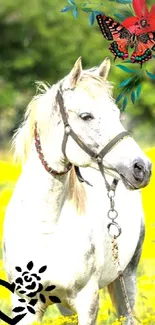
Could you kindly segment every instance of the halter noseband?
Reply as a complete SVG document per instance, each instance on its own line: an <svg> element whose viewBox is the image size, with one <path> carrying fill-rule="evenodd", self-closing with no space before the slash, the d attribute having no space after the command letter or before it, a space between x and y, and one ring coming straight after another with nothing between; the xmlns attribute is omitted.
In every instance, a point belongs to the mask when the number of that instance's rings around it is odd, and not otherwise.
<svg viewBox="0 0 155 325"><path fill-rule="evenodd" d="M120 133L111 140L109 142L99 153L96 153L87 146L72 129L68 121L68 118L65 109L61 89L59 89L56 96L56 101L57 101L59 105L60 111L64 125L64 131L65 129L62 145L62 151L65 157L66 157L66 146L69 134L72 137L76 143L91 157L95 159L99 167L99 169L101 173L104 178L107 189L108 190L112 189L111 188L107 181L105 177L104 167L103 166L102 161L105 155L119 142L125 137L131 135L126 131L124 131ZM58 172L50 167L44 158L41 147L40 138L37 129L37 123L35 123L34 135L35 137L35 145L40 159L45 168L50 174L54 175L58 175L60 176L65 174L71 169L72 165L73 164L69 163L63 172ZM87 181L83 180L78 167L76 166L75 165L75 170L79 180L83 182L84 181L90 185ZM114 183L118 182L115 179Z"/></svg>

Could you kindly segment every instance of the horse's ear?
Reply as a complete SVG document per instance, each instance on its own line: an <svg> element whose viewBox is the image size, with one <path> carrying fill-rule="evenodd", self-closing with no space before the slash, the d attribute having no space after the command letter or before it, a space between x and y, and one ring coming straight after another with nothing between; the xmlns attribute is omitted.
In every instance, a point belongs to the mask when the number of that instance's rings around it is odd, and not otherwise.
<svg viewBox="0 0 155 325"><path fill-rule="evenodd" d="M69 75L70 82L70 86L73 87L75 87L77 83L81 76L82 72L82 66L81 57L79 57L75 63L74 66Z"/></svg>
<svg viewBox="0 0 155 325"><path fill-rule="evenodd" d="M110 59L107 57L105 59L101 64L98 69L98 73L100 77L101 76L105 81L107 79L111 65Z"/></svg>

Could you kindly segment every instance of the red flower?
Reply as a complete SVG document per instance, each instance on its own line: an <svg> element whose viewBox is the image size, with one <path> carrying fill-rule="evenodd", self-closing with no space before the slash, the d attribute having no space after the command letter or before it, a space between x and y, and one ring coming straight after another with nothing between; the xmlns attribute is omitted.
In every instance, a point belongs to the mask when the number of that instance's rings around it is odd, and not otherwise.
<svg viewBox="0 0 155 325"><path fill-rule="evenodd" d="M150 32L155 31L155 3L151 8L149 12L146 2L144 1L146 0L133 0L133 7L135 14L135 16L126 18L121 24L126 28L133 34L139 35L141 34Z"/></svg>

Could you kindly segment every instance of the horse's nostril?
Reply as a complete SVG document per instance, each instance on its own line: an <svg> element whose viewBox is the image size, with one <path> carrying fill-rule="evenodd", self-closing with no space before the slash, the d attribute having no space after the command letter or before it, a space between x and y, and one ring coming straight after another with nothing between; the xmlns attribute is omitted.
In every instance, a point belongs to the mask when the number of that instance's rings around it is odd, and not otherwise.
<svg viewBox="0 0 155 325"><path fill-rule="evenodd" d="M144 171L145 168L143 167L145 166L140 163L135 163L134 166L134 170L137 172Z"/></svg>
<svg viewBox="0 0 155 325"><path fill-rule="evenodd" d="M140 181L142 181L144 177L145 171L145 165L141 162L138 161L134 163L133 168L133 172L135 180Z"/></svg>

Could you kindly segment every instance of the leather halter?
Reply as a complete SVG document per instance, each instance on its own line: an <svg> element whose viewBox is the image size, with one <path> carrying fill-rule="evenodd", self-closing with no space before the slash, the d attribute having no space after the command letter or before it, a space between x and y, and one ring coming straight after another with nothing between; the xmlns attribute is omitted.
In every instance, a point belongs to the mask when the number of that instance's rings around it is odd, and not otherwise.
<svg viewBox="0 0 155 325"><path fill-rule="evenodd" d="M87 146L72 129L68 121L68 118L65 110L64 103L62 95L62 91L59 89L56 96L56 100L59 104L60 111L64 125L65 130L62 145L62 151L65 157L66 155L66 146L69 134L74 140L88 155L96 160L99 167L101 173L104 178L107 190L111 190L111 186L108 183L105 177L104 168L102 162L102 161L104 157L115 145L121 141L124 137L131 136L127 131L124 131L120 133L111 140L109 142L99 153L96 153ZM78 167L76 167L76 171L79 175L79 177L78 177L80 181L87 181L83 180ZM118 182L115 179L114 183ZM77 171L78 168L78 173Z"/></svg>
<svg viewBox="0 0 155 325"><path fill-rule="evenodd" d="M64 105L64 103L62 95L62 91L63 90L59 89L56 96L56 101L58 102L62 119L64 124L64 135L62 145L62 151L65 157L66 157L66 146L68 138L68 136L71 136L78 145L91 157L95 159L99 167L99 169L101 173L104 178L106 187L108 191L112 188L111 187L108 183L105 177L104 167L103 166L102 161L105 155L118 143L125 137L131 135L126 131L124 131L120 133L111 140L109 142L99 153L97 153L90 149L79 137L73 130L69 124L67 114ZM48 164L44 158L43 152L42 152L39 134L37 128L37 122L35 122L34 134L35 140L35 145L40 159L42 163L45 168L51 175L60 176L65 174L71 169L72 165L70 162L65 168L63 172L59 172L51 168ZM90 185L92 185L91 184L83 179L77 166L74 166L78 178L80 182L85 182ZM116 185L117 181L118 180L114 179L114 185ZM71 89L65 89L68 90L73 90Z"/></svg>

